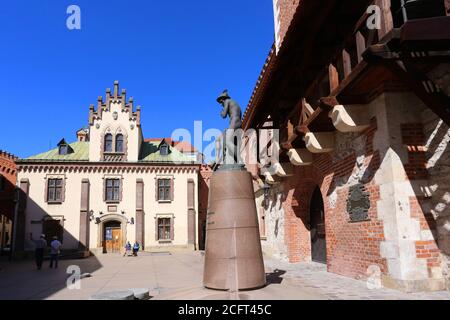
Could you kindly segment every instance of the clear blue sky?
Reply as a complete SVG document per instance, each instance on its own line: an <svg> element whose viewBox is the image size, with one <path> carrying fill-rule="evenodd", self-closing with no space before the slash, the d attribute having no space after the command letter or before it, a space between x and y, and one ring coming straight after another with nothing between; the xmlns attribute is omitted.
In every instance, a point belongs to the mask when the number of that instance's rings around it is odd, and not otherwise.
<svg viewBox="0 0 450 320"><path fill-rule="evenodd" d="M219 117L220 107L214 100L224 88L245 108L273 40L273 23L272 0L196 0L192 1L116 0L15 0L2 3L0 14L0 38L2 43L0 53L0 121L1 127L0 148L22 157L46 151L64 137L69 141L75 141L75 131L87 124L89 104L96 104L98 95L104 96L106 87L113 87L113 80L119 80L121 88L127 88L127 96L133 96L136 104L142 105L142 125L145 137L169 136L176 127L192 130L194 120L203 120L203 128L225 128L229 123ZM81 30L68 30L66 26L67 6L75 4L81 8Z"/></svg>

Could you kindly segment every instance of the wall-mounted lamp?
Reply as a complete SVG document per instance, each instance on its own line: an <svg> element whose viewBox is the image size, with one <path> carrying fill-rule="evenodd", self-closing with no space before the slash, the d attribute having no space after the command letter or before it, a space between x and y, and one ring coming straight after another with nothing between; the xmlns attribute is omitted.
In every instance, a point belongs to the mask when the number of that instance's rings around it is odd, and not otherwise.
<svg viewBox="0 0 450 320"><path fill-rule="evenodd" d="M89 212L89 221L93 221L94 219L94 212L95 211L91 210Z"/></svg>
<svg viewBox="0 0 450 320"><path fill-rule="evenodd" d="M126 222L129 224L134 225L134 219L132 216L129 221Z"/></svg>
<svg viewBox="0 0 450 320"><path fill-rule="evenodd" d="M262 186L264 197L264 204L266 207L270 204L269 203L270 187L271 186L266 183L265 182L263 186Z"/></svg>
<svg viewBox="0 0 450 320"><path fill-rule="evenodd" d="M94 223L98 224L102 223L101 222L100 218L98 217L95 218L96 222Z"/></svg>

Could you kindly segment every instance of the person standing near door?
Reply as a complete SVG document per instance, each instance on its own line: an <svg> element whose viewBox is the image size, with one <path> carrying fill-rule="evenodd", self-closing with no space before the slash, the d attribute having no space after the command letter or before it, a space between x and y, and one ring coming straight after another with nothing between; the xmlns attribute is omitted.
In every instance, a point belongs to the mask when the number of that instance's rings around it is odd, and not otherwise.
<svg viewBox="0 0 450 320"><path fill-rule="evenodd" d="M47 246L47 241L45 240L45 236L46 235L42 234L39 240L35 241L35 261L36 259L37 270L41 270L42 264L43 263L44 251Z"/></svg>
<svg viewBox="0 0 450 320"><path fill-rule="evenodd" d="M55 237L54 235L53 240L50 245L50 268L53 268L53 262L55 262L55 269L58 268L58 257L60 253L60 249L62 245L60 241L58 239L56 235Z"/></svg>
<svg viewBox="0 0 450 320"><path fill-rule="evenodd" d="M133 250L133 256L137 256L138 250L139 252L140 247L139 243L137 241L134 243Z"/></svg>
<svg viewBox="0 0 450 320"><path fill-rule="evenodd" d="M128 240L125 246L125 251L124 256L128 256L130 254L131 250L131 244Z"/></svg>

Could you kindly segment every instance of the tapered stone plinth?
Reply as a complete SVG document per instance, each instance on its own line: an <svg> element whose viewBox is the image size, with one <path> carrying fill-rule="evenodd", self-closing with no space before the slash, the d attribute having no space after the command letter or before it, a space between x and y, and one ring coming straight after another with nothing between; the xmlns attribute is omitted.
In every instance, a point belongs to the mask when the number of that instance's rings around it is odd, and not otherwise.
<svg viewBox="0 0 450 320"><path fill-rule="evenodd" d="M265 273L259 233L258 221L251 174L242 167L241 169L219 170L212 175L210 187L207 222L204 275L203 283L206 288L224 290L238 290L259 288L265 285Z"/></svg>

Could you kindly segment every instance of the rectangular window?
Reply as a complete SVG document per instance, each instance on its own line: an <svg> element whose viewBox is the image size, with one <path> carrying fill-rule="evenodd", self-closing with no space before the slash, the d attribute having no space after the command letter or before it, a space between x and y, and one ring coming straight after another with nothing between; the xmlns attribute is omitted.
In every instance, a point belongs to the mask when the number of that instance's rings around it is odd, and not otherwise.
<svg viewBox="0 0 450 320"><path fill-rule="evenodd" d="M158 240L171 240L171 219L169 218L158 218Z"/></svg>
<svg viewBox="0 0 450 320"><path fill-rule="evenodd" d="M62 193L63 179L48 179L47 202L62 202Z"/></svg>
<svg viewBox="0 0 450 320"><path fill-rule="evenodd" d="M0 192L3 191L4 191L5 187L5 177L4 179L3 175L0 174Z"/></svg>
<svg viewBox="0 0 450 320"><path fill-rule="evenodd" d="M119 201L120 187L120 179L106 179L106 188L105 192L106 198L105 196L106 201Z"/></svg>
<svg viewBox="0 0 450 320"><path fill-rule="evenodd" d="M158 200L161 201L166 201L171 200L171 179L158 179Z"/></svg>

